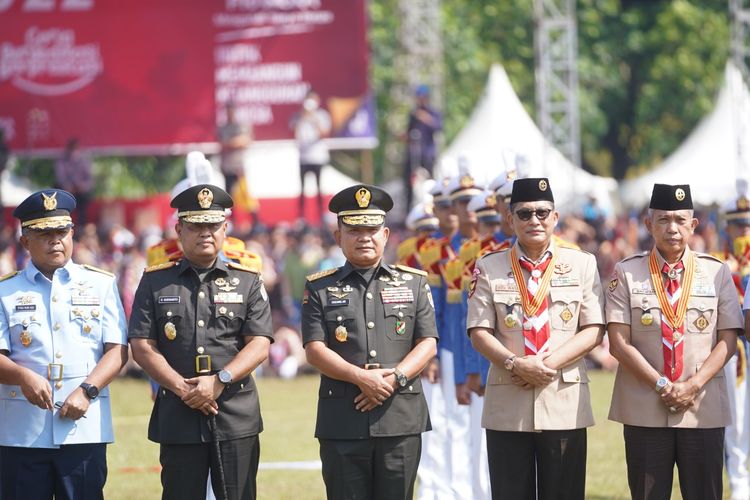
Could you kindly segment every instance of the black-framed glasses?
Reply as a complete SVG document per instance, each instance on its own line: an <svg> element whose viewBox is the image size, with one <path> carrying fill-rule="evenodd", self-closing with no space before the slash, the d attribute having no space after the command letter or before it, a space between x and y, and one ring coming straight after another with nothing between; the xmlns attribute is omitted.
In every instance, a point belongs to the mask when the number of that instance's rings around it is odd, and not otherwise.
<svg viewBox="0 0 750 500"><path fill-rule="evenodd" d="M523 208L524 209L519 209L514 212L519 219L523 221L529 221L534 214L538 220L542 221L548 218L552 211L551 209L545 208L536 209L534 210Z"/></svg>

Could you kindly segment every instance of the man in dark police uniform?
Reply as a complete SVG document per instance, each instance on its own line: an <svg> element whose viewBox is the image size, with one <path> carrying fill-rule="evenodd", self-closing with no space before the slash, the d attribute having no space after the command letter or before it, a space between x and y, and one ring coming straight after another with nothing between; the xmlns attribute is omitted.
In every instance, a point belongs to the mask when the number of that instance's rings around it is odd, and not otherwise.
<svg viewBox="0 0 750 500"><path fill-rule="evenodd" d="M380 188L359 184L339 192L329 203L329 210L338 215L338 228L334 235L347 260L346 265L308 276L303 302L302 332L308 361L322 372L315 436L319 439L324 479L329 499L373 498L394 500L412 498L421 448L421 433L430 429L428 410L422 390L419 374L435 355L437 336L431 292L424 272L405 266L390 266L381 261L389 233L384 224L385 214L394 206L391 197Z"/></svg>
<svg viewBox="0 0 750 500"><path fill-rule="evenodd" d="M210 184L200 184L178 194L170 204L179 211L175 228L184 252L184 259L147 268L136 293L129 328L129 336L135 359L160 386L149 425L148 439L161 443L163 499L204 499L209 468L217 497L232 499L255 499L259 453L258 435L262 429L257 390L251 372L267 357L272 333L270 308L259 270L221 260L219 253L226 235L225 209L232 207L232 198L223 190Z"/></svg>

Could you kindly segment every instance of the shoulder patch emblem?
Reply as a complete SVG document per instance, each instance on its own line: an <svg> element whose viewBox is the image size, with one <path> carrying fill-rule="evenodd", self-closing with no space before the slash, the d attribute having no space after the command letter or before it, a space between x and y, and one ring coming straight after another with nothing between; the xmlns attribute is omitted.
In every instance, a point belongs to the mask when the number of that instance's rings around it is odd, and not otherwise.
<svg viewBox="0 0 750 500"><path fill-rule="evenodd" d="M167 269L177 265L177 261L169 261L171 262L167 262L148 267L145 270L146 273Z"/></svg>
<svg viewBox="0 0 750 500"><path fill-rule="evenodd" d="M421 270L408 266L402 264L398 264L394 266L394 267L402 271L408 272L419 275L423 276L427 276L429 274L425 271Z"/></svg>
<svg viewBox="0 0 750 500"><path fill-rule="evenodd" d="M338 268L333 268L321 271L306 276L306 279L311 282L319 279L333 274L337 271L338 271Z"/></svg>
<svg viewBox="0 0 750 500"><path fill-rule="evenodd" d="M101 273L111 277L115 277L115 274L111 272L105 270L88 264L83 264L82 266L87 269L91 271Z"/></svg>
<svg viewBox="0 0 750 500"><path fill-rule="evenodd" d="M10 279L21 273L21 271L14 271L12 272L7 274L0 277L0 282Z"/></svg>
<svg viewBox="0 0 750 500"><path fill-rule="evenodd" d="M259 274L260 272L259 270L230 261L226 263L228 267L238 270L255 273L255 274Z"/></svg>

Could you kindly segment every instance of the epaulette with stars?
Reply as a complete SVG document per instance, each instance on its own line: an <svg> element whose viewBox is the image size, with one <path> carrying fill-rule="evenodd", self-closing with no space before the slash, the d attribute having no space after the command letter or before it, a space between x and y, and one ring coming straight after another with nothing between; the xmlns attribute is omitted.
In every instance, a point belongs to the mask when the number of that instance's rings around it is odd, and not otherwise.
<svg viewBox="0 0 750 500"><path fill-rule="evenodd" d="M101 273L106 275L110 277L115 277L115 274L111 272L105 270L88 264L84 264L81 266L91 271Z"/></svg>
<svg viewBox="0 0 750 500"><path fill-rule="evenodd" d="M0 282L10 279L21 273L21 271L14 271L12 272L7 274L0 277Z"/></svg>
<svg viewBox="0 0 750 500"><path fill-rule="evenodd" d="M233 269L239 270L247 272L251 272L256 274L260 274L260 270L255 268L253 268L236 263L237 262L229 261L231 262L227 262L227 266Z"/></svg>
<svg viewBox="0 0 750 500"><path fill-rule="evenodd" d="M307 281L312 282L324 277L329 276L335 273L338 269L339 268L333 268L321 271L306 276Z"/></svg>
<svg viewBox="0 0 750 500"><path fill-rule="evenodd" d="M146 268L144 272L147 273L168 269L178 264L177 263L176 261L169 261L171 262L166 262L152 266Z"/></svg>
<svg viewBox="0 0 750 500"><path fill-rule="evenodd" d="M401 264L397 264L393 267L401 271L408 272L426 277L429 274L425 271L408 266Z"/></svg>

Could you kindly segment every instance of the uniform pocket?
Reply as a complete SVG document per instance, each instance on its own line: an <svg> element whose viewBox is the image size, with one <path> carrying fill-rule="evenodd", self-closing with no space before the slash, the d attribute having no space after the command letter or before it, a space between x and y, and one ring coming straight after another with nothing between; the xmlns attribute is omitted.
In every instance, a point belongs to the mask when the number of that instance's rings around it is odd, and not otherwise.
<svg viewBox="0 0 750 500"><path fill-rule="evenodd" d="M578 363L561 369L561 378L563 382L568 383L588 383L589 381L588 375L585 367L582 363Z"/></svg>
<svg viewBox="0 0 750 500"><path fill-rule="evenodd" d="M499 323L499 329L504 332L519 332L522 330L523 312L519 293L496 293L493 294L493 300L496 316Z"/></svg>
<svg viewBox="0 0 750 500"><path fill-rule="evenodd" d="M633 334L640 333L648 333L661 332L661 311L656 295L647 295L635 294L631 296L631 330Z"/></svg>
<svg viewBox="0 0 750 500"><path fill-rule="evenodd" d="M396 341L411 341L413 336L415 310L413 302L406 304L384 304L385 318L385 323L386 335L389 340Z"/></svg>
<svg viewBox="0 0 750 500"><path fill-rule="evenodd" d="M714 331L716 324L716 312L718 305L718 301L717 297L693 297L691 296L688 301L688 307L686 315L686 331L691 333L704 334L708 334Z"/></svg>
<svg viewBox="0 0 750 500"><path fill-rule="evenodd" d="M578 318L582 296L582 290L577 287L556 288L552 287L550 290L550 301L548 309L550 320L550 326L555 330L576 330L578 323Z"/></svg>

